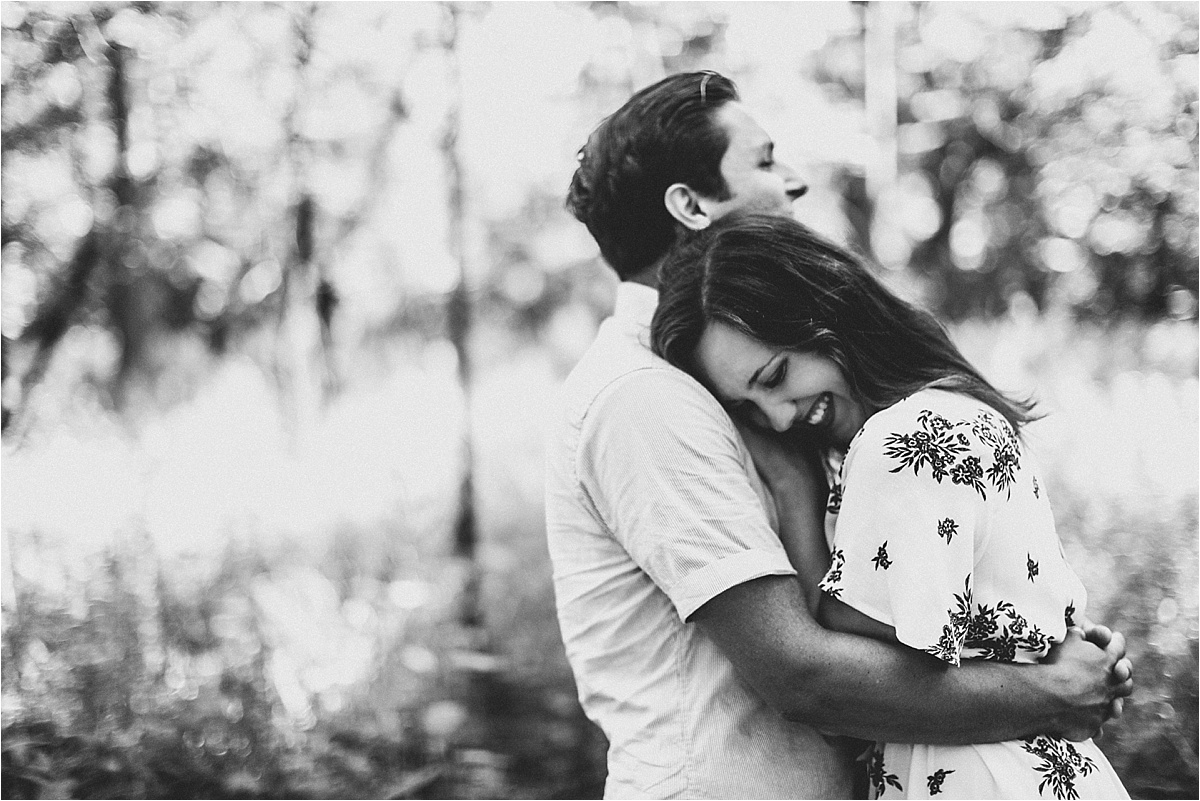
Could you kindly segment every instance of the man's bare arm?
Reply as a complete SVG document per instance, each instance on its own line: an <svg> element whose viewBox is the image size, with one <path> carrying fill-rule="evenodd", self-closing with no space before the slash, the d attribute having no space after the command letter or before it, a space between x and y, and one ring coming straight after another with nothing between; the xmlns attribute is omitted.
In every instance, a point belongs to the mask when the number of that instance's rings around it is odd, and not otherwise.
<svg viewBox="0 0 1200 801"><path fill-rule="evenodd" d="M885 643L899 643L894 627L887 625L875 620L831 596L822 594L818 602L817 620L824 628L854 635L873 638ZM1118 659L1113 668L1113 680L1117 683L1126 683L1132 680L1132 666L1130 660L1124 657L1124 639L1122 635L1116 634L1106 627L1085 620L1082 629L1076 629L1075 639L1083 639L1101 649L1110 649ZM1116 697L1111 703L1108 714L1112 718L1119 718L1123 711L1124 697ZM1093 734L1082 730L1073 734L1069 739L1082 739Z"/></svg>
<svg viewBox="0 0 1200 801"><path fill-rule="evenodd" d="M1112 678L1112 668L1121 656L1113 649L1101 650L1074 634L1049 664L1033 666L974 661L957 669L907 647L824 629L813 619L795 577L769 576L741 584L712 599L691 618L723 650L746 681L785 716L823 731L885 741L959 744L1008 740L1036 733L1049 733L1081 739L1096 731L1107 716L1111 700L1129 693L1132 684Z"/></svg>
<svg viewBox="0 0 1200 801"><path fill-rule="evenodd" d="M800 587L769 592L753 587L734 588L692 617L724 646L722 636L732 640L725 650L751 682L786 714L833 732L899 742L957 743L1005 740L1034 733L1056 733L1078 741L1094 735L1106 717L1120 714L1122 698L1132 691L1131 667L1124 655L1124 639L1103 627L1085 623L1086 643L1077 634L1051 652L1048 667L979 663L957 668L894 642L894 632L843 604L820 604L834 615L824 623L848 634L839 634L817 625L818 583L828 563L823 527L822 485L811 461L780 437L739 425L763 477L772 490L779 513L780 536L797 571ZM790 594L800 591L802 614L793 609L771 623L776 652L762 651L761 645L739 641L749 636L748 621L736 621L738 613L763 621L760 603L787 608ZM815 682L823 697L811 710L791 691L808 692L804 684L763 690L774 682L786 682L794 669ZM731 614L728 636L717 632L722 614ZM747 608L739 609L739 595L751 596Z"/></svg>

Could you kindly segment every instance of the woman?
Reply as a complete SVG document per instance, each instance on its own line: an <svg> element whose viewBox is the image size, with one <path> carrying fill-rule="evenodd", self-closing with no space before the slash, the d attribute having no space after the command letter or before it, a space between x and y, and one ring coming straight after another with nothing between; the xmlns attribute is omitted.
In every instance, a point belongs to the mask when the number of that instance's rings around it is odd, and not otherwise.
<svg viewBox="0 0 1200 801"><path fill-rule="evenodd" d="M832 562L821 583L820 618L827 627L902 643L954 667L967 657L1035 663L1083 619L1086 591L1064 560L1048 501L1016 433L1033 418L1032 405L1006 398L964 359L935 319L891 294L854 257L787 217L749 215L723 219L676 249L660 273L660 301L651 330L655 351L699 379L735 414L751 423L846 454L830 492L825 526ZM877 744L867 764L874 797L1027 798L1128 798L1118 778L1096 744L1039 736L1019 741L969 746Z"/></svg>

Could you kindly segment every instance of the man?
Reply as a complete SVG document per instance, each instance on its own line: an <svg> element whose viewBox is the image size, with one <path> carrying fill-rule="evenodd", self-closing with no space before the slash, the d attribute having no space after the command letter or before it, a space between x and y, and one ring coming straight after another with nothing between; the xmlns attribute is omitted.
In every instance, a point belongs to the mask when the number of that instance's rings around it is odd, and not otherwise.
<svg viewBox="0 0 1200 801"><path fill-rule="evenodd" d="M582 152L567 201L621 279L614 313L565 383L547 460L547 523L560 625L584 709L610 739L606 797L847 798L853 793L852 765L820 731L897 742L967 743L1010 739L1034 733L1058 733L1078 739L1091 735L1131 686L1122 637L1097 627L1090 637L1105 650L1072 635L1041 667L975 663L953 670L907 648L821 629L805 601L825 567L822 554L787 553L777 532L820 525L817 478L799 465L771 502L733 421L701 385L650 353L648 330L656 302L656 269L681 230L702 228L727 213L749 209L785 214L807 188L794 171L774 160L771 140L741 105L732 82L708 72L674 75L638 93L594 132Z"/></svg>

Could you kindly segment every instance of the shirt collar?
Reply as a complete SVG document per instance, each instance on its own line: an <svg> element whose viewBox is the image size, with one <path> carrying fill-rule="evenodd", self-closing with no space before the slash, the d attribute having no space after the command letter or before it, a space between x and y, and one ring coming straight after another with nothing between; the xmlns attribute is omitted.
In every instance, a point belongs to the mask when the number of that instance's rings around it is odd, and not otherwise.
<svg viewBox="0 0 1200 801"><path fill-rule="evenodd" d="M651 325L654 313L658 303L659 294L657 290L642 284L626 281L618 284L613 316L621 320L633 323L639 326L647 328Z"/></svg>

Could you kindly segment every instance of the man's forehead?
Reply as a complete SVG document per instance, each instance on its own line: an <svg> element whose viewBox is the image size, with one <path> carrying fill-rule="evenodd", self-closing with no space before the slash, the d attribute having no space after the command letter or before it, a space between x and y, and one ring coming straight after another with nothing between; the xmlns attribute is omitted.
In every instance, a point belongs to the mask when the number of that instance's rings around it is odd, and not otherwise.
<svg viewBox="0 0 1200 801"><path fill-rule="evenodd" d="M744 106L734 100L723 106L718 115L719 119L730 135L730 146L748 149L755 149L772 145L770 137Z"/></svg>

